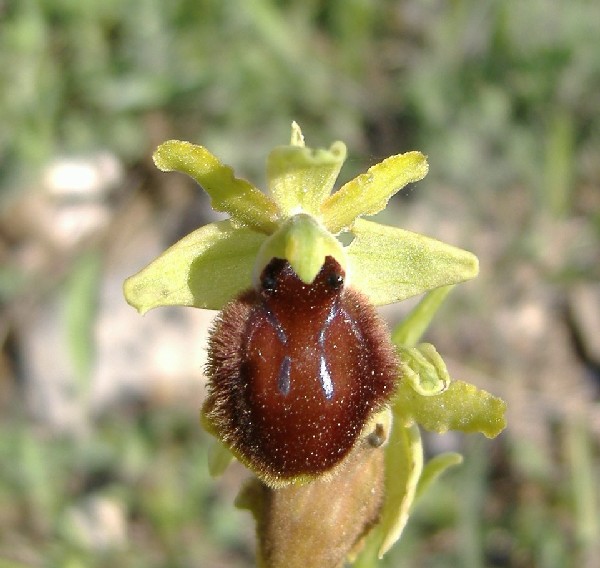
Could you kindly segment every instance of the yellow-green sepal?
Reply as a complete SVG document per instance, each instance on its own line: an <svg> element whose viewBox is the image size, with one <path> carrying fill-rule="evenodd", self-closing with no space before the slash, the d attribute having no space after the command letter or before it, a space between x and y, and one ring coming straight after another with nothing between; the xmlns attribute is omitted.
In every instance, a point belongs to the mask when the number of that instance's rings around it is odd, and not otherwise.
<svg viewBox="0 0 600 568"><path fill-rule="evenodd" d="M343 269L346 269L346 261L345 252L340 242L332 235L314 218L306 214L299 214L290 218L271 236L264 242L257 256L254 274L254 282L258 287L258 280L263 269L273 258L287 259L300 279L307 284L312 282L322 267L327 256L331 256L336 259Z"/></svg>
<svg viewBox="0 0 600 568"><path fill-rule="evenodd" d="M408 152L404 154L392 156L373 166L366 172L353 179L324 201L320 213L323 222L330 232L336 234L346 229L350 229L358 217L362 215L373 215L384 209L392 196L409 183L418 181L424 178L428 171L428 164L425 156L419 152Z"/></svg>
<svg viewBox="0 0 600 568"><path fill-rule="evenodd" d="M234 221L261 233L270 234L277 228L280 214L274 201L247 181L235 177L232 168L225 165L204 147L177 140L170 140L160 145L152 156L155 164L161 171L176 171L187 174L197 181L210 196L212 208L216 211L228 213Z"/></svg>
<svg viewBox="0 0 600 568"><path fill-rule="evenodd" d="M472 253L416 233L364 220L358 219L351 230L355 237L347 250L348 259L353 269L351 277L352 286L367 295L375 305L383 305L397 302L432 289L468 280L478 275L478 259Z"/></svg>
<svg viewBox="0 0 600 568"><path fill-rule="evenodd" d="M330 149L313 149L299 145L281 146L274 149L269 155L267 162L267 173L269 184L269 188L274 200L284 215L289 216L300 212L304 212L315 216L319 214L322 203L330 194L346 156L346 146L339 141L332 144Z"/></svg>
<svg viewBox="0 0 600 568"><path fill-rule="evenodd" d="M401 381L393 404L394 420L407 427L416 423L429 431L440 433L444 433L450 430L455 430L467 433L481 433L492 439L502 432L506 426L506 403L501 399L483 390L477 389L474 385L460 381L452 381L446 390L435 396L423 396L416 391L409 381Z"/></svg>
<svg viewBox="0 0 600 568"><path fill-rule="evenodd" d="M159 306L179 305L210 309L220 309L231 299L252 285L252 273L256 256L267 236L244 227L237 227L229 220L207 225L196 230L179 241L141 271L127 279L124 284L124 292L127 302L142 313Z"/></svg>

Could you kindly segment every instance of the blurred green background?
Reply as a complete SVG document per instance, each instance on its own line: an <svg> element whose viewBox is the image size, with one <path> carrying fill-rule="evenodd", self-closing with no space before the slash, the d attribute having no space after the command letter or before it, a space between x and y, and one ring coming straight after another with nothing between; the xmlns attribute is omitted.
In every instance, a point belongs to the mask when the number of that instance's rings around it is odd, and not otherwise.
<svg viewBox="0 0 600 568"><path fill-rule="evenodd" d="M427 438L429 454L453 448L465 453L465 464L448 474L420 503L401 542L381 564L392 567L595 567L600 554L600 7L592 0L551 1L231 0L0 0L0 567L245 567L253 565L253 527L248 513L236 511L231 504L245 472L233 466L220 481L210 480L206 468L207 438L196 420L204 391L202 368L206 330L213 314L187 309L159 310L142 318L123 302L121 281L185 233L214 218L201 191L181 175L156 172L149 157L157 144L171 137L203 144L253 182L264 184L264 160L271 146L288 142L291 120L298 120L311 147L344 139L350 151L342 182L391 154L418 149L429 156L429 177L398 195L382 220L473 250L481 259L481 277L455 290L429 334L455 375L503 397L509 404L509 429L496 441L453 435ZM384 312L392 325L408 310L408 304Z"/></svg>

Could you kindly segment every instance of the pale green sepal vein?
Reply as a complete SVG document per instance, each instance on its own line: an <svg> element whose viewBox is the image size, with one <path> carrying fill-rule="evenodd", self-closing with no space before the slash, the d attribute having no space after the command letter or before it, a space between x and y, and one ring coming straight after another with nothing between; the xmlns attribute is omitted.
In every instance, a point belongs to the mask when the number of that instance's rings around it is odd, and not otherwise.
<svg viewBox="0 0 600 568"><path fill-rule="evenodd" d="M416 233L364 220L358 219L352 229L355 238L347 249L349 263L353 268L351 275L352 286L367 295L375 305L383 305L397 302L430 290L471 279L478 275L478 259L472 253Z"/></svg>
<svg viewBox="0 0 600 568"><path fill-rule="evenodd" d="M252 274L255 258L266 236L246 228L235 227L231 220L226 220L201 227L176 243L146 267L125 281L124 291L127 301L141 313L160 306L179 305L210 309L220 309L230 300L244 290L252 287Z"/></svg>
<svg viewBox="0 0 600 568"><path fill-rule="evenodd" d="M335 234L352 227L355 220L361 215L373 215L384 209L392 196L409 183L418 181L424 178L428 171L428 166L425 156L419 152L408 152L404 154L392 156L373 166L365 173L360 175L343 186L323 203L321 210L321 217L326 227Z"/></svg>
<svg viewBox="0 0 600 568"><path fill-rule="evenodd" d="M393 404L394 420L406 426L418 424L427 430L438 433L444 433L450 430L456 430L468 433L481 433L490 438L496 437L506 426L506 403L502 400L483 390L479 390L473 385L460 381L452 381L447 390L436 396L422 396L416 392L409 382L401 381Z"/></svg>
<svg viewBox="0 0 600 568"><path fill-rule="evenodd" d="M283 213L288 216L302 211L316 216L320 213L321 204L330 194L346 156L346 146L340 141L333 143L330 149L313 149L298 145L276 147L269 155L267 163L267 171L270 191L275 201Z"/></svg>
<svg viewBox="0 0 600 568"><path fill-rule="evenodd" d="M245 180L236 178L231 167L225 165L204 147L177 140L171 140L159 145L153 156L155 165L162 171L176 171L187 174L197 181L210 196L212 208L216 211L228 213L234 221L260 232L270 234L278 227L279 212L274 201Z"/></svg>

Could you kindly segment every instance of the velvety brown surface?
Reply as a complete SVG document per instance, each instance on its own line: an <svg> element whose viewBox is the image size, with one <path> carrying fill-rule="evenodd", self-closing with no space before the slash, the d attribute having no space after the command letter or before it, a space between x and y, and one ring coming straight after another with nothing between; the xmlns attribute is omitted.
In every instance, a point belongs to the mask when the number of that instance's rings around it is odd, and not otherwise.
<svg viewBox="0 0 600 568"><path fill-rule="evenodd" d="M352 448L364 424L373 411L381 407L393 392L397 371L396 359L384 325L366 298L343 284L344 272L333 258L329 257L316 278L309 286L300 280L286 261L274 258L262 273L260 291L246 293L225 308L215 325L209 347L209 391L204 412L217 434L246 463L259 471L268 482L318 474L334 467Z"/></svg>

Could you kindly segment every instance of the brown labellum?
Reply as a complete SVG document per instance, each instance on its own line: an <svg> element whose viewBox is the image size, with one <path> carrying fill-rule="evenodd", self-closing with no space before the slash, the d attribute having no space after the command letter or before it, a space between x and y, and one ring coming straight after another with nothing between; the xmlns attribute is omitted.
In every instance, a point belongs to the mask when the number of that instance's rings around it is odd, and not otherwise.
<svg viewBox="0 0 600 568"><path fill-rule="evenodd" d="M259 291L248 291L227 305L217 319L210 338L207 371L209 381L204 416L208 428L230 448L236 456L266 482L275 485L303 478L310 479L332 469L350 452L369 417L386 403L393 393L398 371L396 356L383 323L366 297L344 285L344 272L334 258L328 257L312 284L302 282L285 259L272 259L261 275Z"/></svg>

